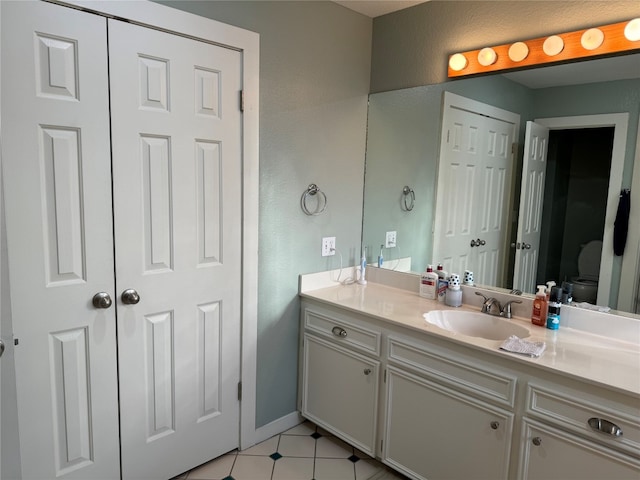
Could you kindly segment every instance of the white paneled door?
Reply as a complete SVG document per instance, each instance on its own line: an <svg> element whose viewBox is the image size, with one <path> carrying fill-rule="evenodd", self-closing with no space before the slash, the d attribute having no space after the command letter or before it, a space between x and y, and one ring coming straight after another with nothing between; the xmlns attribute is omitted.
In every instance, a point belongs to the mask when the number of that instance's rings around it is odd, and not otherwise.
<svg viewBox="0 0 640 480"><path fill-rule="evenodd" d="M536 275L538 264L544 193L548 148L549 128L527 120L526 126L521 193L514 271L513 287L528 293L536 292Z"/></svg>
<svg viewBox="0 0 640 480"><path fill-rule="evenodd" d="M502 285L507 254L508 219L514 158L512 146L517 133L518 116L472 100L445 92L445 108L443 112L443 128L438 178L437 205L435 220L434 251L433 258L434 263L442 262L449 273L463 274L466 269L475 271L475 281L481 284Z"/></svg>
<svg viewBox="0 0 640 480"><path fill-rule="evenodd" d="M114 202L118 320L122 461L124 479L166 479L239 446L239 383L241 217L240 52L119 22L109 22L113 150ZM121 300L124 290L136 290L139 303L127 304Z"/></svg>
<svg viewBox="0 0 640 480"><path fill-rule="evenodd" d="M110 479L119 477L118 418L115 308L95 308L91 299L101 291L114 299L113 252L106 28L106 19L42 2L2 2L2 157L13 326L16 339L15 360L22 473L24 479Z"/></svg>
<svg viewBox="0 0 640 480"><path fill-rule="evenodd" d="M2 161L14 335L21 464L24 479L167 479L239 446L240 317L242 220L241 119L241 54L233 50L43 2L2 2Z"/></svg>

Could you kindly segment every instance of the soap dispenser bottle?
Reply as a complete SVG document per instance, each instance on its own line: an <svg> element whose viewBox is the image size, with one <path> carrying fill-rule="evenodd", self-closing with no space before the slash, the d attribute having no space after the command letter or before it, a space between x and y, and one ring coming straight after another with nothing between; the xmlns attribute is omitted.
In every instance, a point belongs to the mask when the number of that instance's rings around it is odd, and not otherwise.
<svg viewBox="0 0 640 480"><path fill-rule="evenodd" d="M533 304L531 320L532 324L539 326L546 326L546 322L547 310L548 305L547 298L545 290L545 285L538 285L537 287L538 291L534 299Z"/></svg>
<svg viewBox="0 0 640 480"><path fill-rule="evenodd" d="M462 304L462 292L460 286L460 278L458 274L452 273L449 279L449 283L446 292L445 297L445 301L446 305L454 307L460 307Z"/></svg>
<svg viewBox="0 0 640 480"><path fill-rule="evenodd" d="M437 297L437 292L438 276L433 270L432 265L428 265L426 271L422 273L421 277L420 286L420 296L430 299L435 300Z"/></svg>

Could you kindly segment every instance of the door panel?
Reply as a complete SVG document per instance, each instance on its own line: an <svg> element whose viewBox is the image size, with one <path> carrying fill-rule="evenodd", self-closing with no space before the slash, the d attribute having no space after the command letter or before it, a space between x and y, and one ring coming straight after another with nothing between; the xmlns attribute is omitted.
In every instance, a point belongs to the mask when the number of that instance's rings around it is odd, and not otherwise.
<svg viewBox="0 0 640 480"><path fill-rule="evenodd" d="M438 177L438 206L435 231L440 233L434 236L434 261L443 263L447 271L462 274L467 268L476 272L476 282L484 284L501 284L506 255L505 250L507 230L507 220L512 171L512 147L514 127L512 123L451 106L446 113L446 140L443 144L443 154ZM472 247L471 240L485 242Z"/></svg>
<svg viewBox="0 0 640 480"><path fill-rule="evenodd" d="M524 159L523 158L522 193L520 204L514 274L514 287L528 293L535 293L536 276L539 253L543 203L547 161L549 130L544 126L528 121L526 125Z"/></svg>
<svg viewBox="0 0 640 480"><path fill-rule="evenodd" d="M106 37L106 20L93 15L41 2L2 2L2 153L13 324L18 343L15 348L18 413L23 478L119 478L115 308L96 309L91 298L100 291L114 296L110 156Z"/></svg>
<svg viewBox="0 0 640 480"><path fill-rule="evenodd" d="M169 478L239 446L239 402L237 396L240 350L241 148L239 94L241 88L240 53L220 47L115 21L109 21L113 143L114 207L117 291L134 288L141 298L138 304L125 304L118 298L118 326L123 478Z"/></svg>

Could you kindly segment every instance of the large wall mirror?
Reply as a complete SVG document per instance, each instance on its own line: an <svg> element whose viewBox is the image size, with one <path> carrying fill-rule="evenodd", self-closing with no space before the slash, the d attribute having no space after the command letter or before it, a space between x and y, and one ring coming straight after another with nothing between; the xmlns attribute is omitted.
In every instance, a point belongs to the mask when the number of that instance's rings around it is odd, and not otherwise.
<svg viewBox="0 0 640 480"><path fill-rule="evenodd" d="M598 291L606 292L604 305L638 314L636 304L626 298L623 305L618 303L619 292L628 290L626 283L631 277L638 289L638 234L632 231L623 256L615 255L611 250L611 217L615 218L621 189L635 187L635 202L640 194L639 173L633 174L634 163L638 163L638 135L640 108L640 55L626 55L543 68L457 80L370 95L368 121L363 226L363 245L367 250L368 262L375 265L380 252L384 259L383 268L418 272L443 260L434 256L434 236L441 234L436 217L444 207L442 198L451 198L437 192L441 150L444 91L519 115L520 120L507 190L504 223L507 238L502 251L501 274L492 286L511 290L514 286L514 270L518 270L516 251L522 245L518 236L524 147L527 122L537 119L550 125L549 154L544 195L539 252L531 287L524 289L526 294L533 294L535 284L551 280L558 282L580 278L579 255L587 245L592 249L601 241L605 248L602 264L606 274L599 276ZM387 231L396 231L396 248L385 248ZM631 215L640 216L639 207L632 205ZM478 240L472 231L468 240ZM634 259L631 267L627 259ZM478 279L482 272L475 272Z"/></svg>

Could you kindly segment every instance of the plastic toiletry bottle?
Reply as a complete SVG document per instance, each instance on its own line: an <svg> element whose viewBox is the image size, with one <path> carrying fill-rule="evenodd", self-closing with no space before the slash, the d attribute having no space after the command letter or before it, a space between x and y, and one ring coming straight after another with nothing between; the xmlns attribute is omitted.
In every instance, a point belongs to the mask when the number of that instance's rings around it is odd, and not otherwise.
<svg viewBox="0 0 640 480"><path fill-rule="evenodd" d="M538 291L533 301L533 304L531 320L532 324L539 326L546 326L546 320L548 305L545 289L545 285L538 285L537 287Z"/></svg>
<svg viewBox="0 0 640 480"><path fill-rule="evenodd" d="M432 265L428 265L426 271L422 273L420 283L420 296L430 299L435 300L437 296L437 292L438 276L433 270Z"/></svg>
<svg viewBox="0 0 640 480"><path fill-rule="evenodd" d="M547 281L546 284L546 293L547 301L549 301L552 288L556 285L556 282L554 281Z"/></svg>
<svg viewBox="0 0 640 480"><path fill-rule="evenodd" d="M384 260L383 255L383 251L384 245L381 245L380 249L380 253L378 257L378 267L381 268L382 268Z"/></svg>
<svg viewBox="0 0 640 480"><path fill-rule="evenodd" d="M560 321L560 317L562 294L562 289L559 287L553 287L551 292L548 310L546 325L548 329L555 330L559 329Z"/></svg>
<svg viewBox="0 0 640 480"><path fill-rule="evenodd" d="M366 285L367 283L365 276L366 270L367 261L366 258L366 246L363 250L363 254L361 260L359 269L360 273L358 278L357 283L361 285Z"/></svg>
<svg viewBox="0 0 640 480"><path fill-rule="evenodd" d="M458 274L452 273L449 279L448 289L446 289L445 300L446 305L454 307L460 307L462 304L462 291L460 287L460 278Z"/></svg>
<svg viewBox="0 0 640 480"><path fill-rule="evenodd" d="M438 263L437 267L436 272L438 276L437 295L438 301L443 302L445 301L446 292L448 287L448 276L447 272L443 270L443 265Z"/></svg>
<svg viewBox="0 0 640 480"><path fill-rule="evenodd" d="M562 303L565 304L570 304L572 301L572 296L573 284L569 282L563 280L562 285Z"/></svg>

